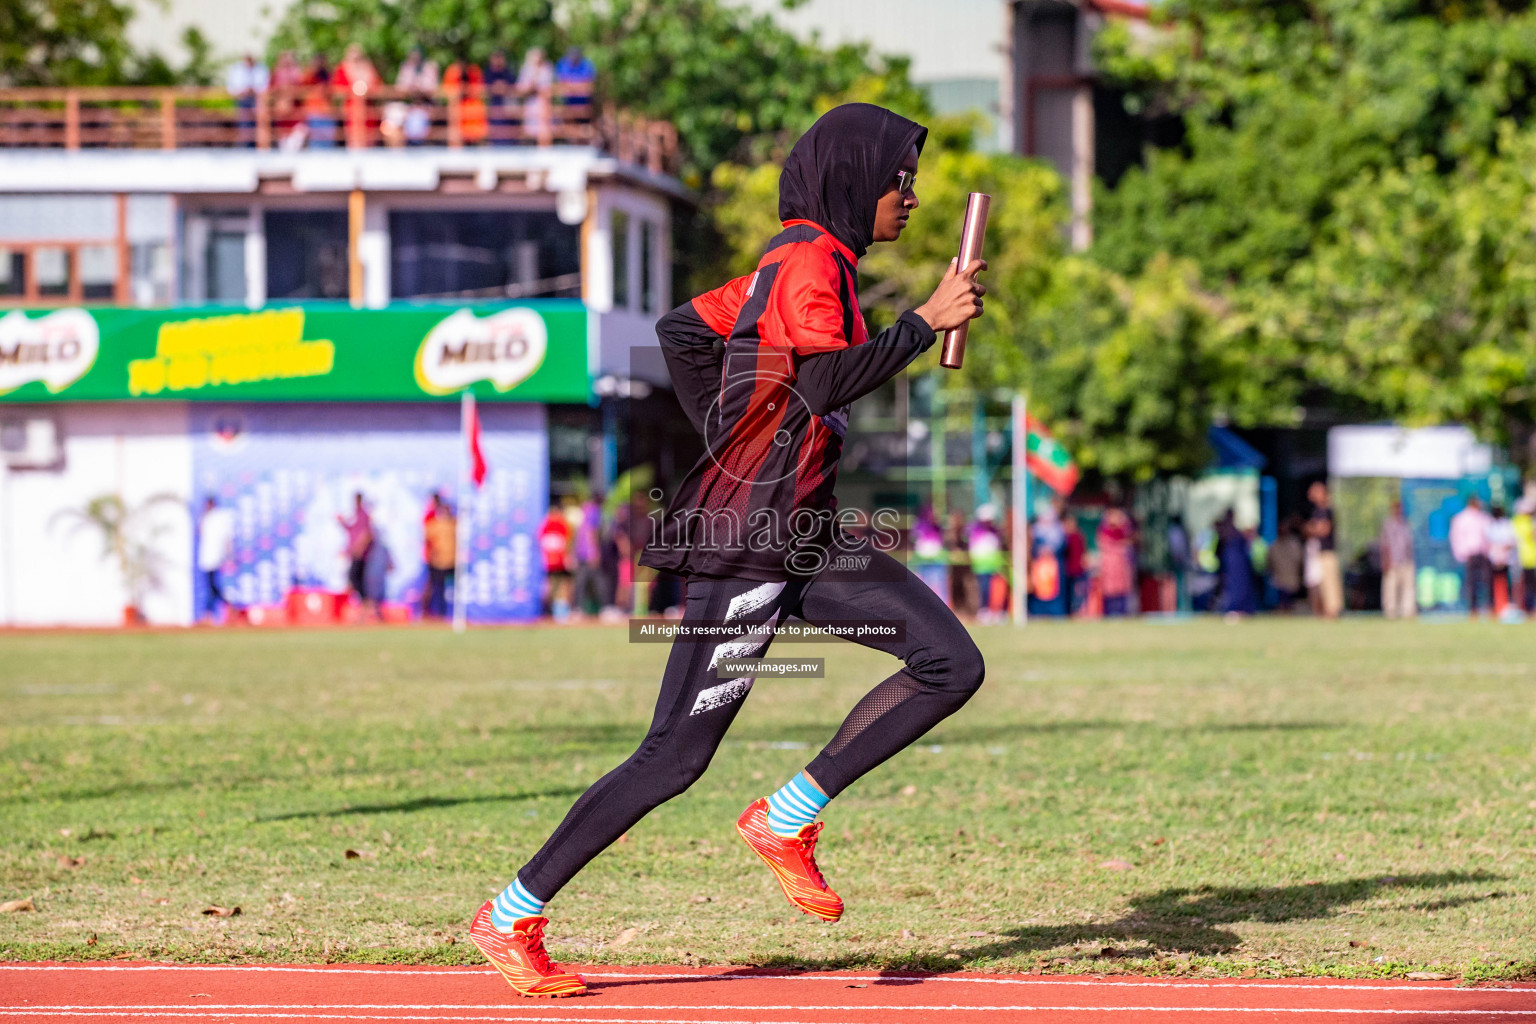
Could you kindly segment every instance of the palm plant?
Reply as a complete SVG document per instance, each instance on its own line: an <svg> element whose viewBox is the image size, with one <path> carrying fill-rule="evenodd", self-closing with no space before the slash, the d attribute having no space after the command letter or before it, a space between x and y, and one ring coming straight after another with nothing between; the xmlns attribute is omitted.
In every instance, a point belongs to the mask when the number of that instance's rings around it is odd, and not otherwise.
<svg viewBox="0 0 1536 1024"><path fill-rule="evenodd" d="M69 523L68 535L72 535L82 529L95 531L102 540L102 558L115 560L128 595L125 617L128 624L144 623L143 603L148 594L162 586L167 559L154 542L170 528L166 523L153 521L152 513L156 506L169 505L183 508L183 500L174 495L165 493L153 495L131 507L119 493L108 493L89 500L83 507L59 510L50 520L50 528L61 522Z"/></svg>

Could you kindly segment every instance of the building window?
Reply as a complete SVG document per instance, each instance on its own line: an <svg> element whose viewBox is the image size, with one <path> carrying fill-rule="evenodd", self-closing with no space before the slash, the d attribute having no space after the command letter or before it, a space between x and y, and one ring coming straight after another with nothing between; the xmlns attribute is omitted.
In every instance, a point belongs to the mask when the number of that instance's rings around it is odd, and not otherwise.
<svg viewBox="0 0 1536 1024"><path fill-rule="evenodd" d="M118 246L99 244L80 247L78 251L82 298L86 301L112 301L116 298L119 272L119 251Z"/></svg>
<svg viewBox="0 0 1536 1024"><path fill-rule="evenodd" d="M390 214L391 292L397 299L579 297L581 288L580 237L578 227L561 224L555 213L538 211L479 211L401 210Z"/></svg>
<svg viewBox="0 0 1536 1024"><path fill-rule="evenodd" d="M349 295L348 225L346 210L308 210L304 211L272 211L265 214L267 297L271 300L298 299L347 299ZM240 299L246 295L242 283Z"/></svg>
<svg viewBox="0 0 1536 1024"><path fill-rule="evenodd" d="M132 301L139 306L167 305L172 302L175 280L172 250L168 244L163 243L133 244L130 249L130 273Z"/></svg>
<svg viewBox="0 0 1536 1024"><path fill-rule="evenodd" d="M641 312L653 315L656 311L655 251L657 231L654 222L642 219L640 237L640 266Z"/></svg>
<svg viewBox="0 0 1536 1024"><path fill-rule="evenodd" d="M47 245L33 248L32 267L37 293L41 298L69 298L71 290L71 252L67 247Z"/></svg>
<svg viewBox="0 0 1536 1024"><path fill-rule="evenodd" d="M205 257L206 279L206 300L210 302L245 302L247 294L245 256L246 234L242 231L213 230L208 234Z"/></svg>
<svg viewBox="0 0 1536 1024"><path fill-rule="evenodd" d="M629 271L629 215L623 211L613 210L610 216L610 228L612 252L612 303L615 308L630 308Z"/></svg>
<svg viewBox="0 0 1536 1024"><path fill-rule="evenodd" d="M19 298L24 297L26 286L26 254L24 250L8 247L0 247L0 297Z"/></svg>
<svg viewBox="0 0 1536 1024"><path fill-rule="evenodd" d="M0 243L0 301L14 302L21 301L55 305L85 301L110 302L118 298L119 257L120 247L114 242L99 241L75 243Z"/></svg>

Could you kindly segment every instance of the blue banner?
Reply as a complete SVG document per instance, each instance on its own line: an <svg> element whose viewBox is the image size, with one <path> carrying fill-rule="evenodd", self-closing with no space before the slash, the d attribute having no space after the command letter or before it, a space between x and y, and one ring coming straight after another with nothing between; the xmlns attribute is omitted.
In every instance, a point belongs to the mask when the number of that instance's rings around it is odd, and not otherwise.
<svg viewBox="0 0 1536 1024"><path fill-rule="evenodd" d="M296 590L344 595L348 589L346 531L338 517L351 517L355 494L363 494L375 536L388 558L380 558L384 601L399 613L419 608L425 580L424 521L432 492L440 492L468 521L468 572L459 583L471 622L525 621L538 617L544 576L536 535L548 503L547 442L544 407L530 404L481 405L482 443L489 469L485 484L462 501L459 493L462 458L457 405L239 403L192 405L189 411L193 448L193 507L200 515L209 496L234 513L234 544L219 578L227 600L236 607L281 613ZM205 608L209 590L200 573L195 585L197 608Z"/></svg>

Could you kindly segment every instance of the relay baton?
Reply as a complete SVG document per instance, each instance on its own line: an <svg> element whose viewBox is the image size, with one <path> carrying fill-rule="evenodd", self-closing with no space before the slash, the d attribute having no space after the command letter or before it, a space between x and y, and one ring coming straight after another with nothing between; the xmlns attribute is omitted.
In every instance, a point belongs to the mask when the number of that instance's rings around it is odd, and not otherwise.
<svg viewBox="0 0 1536 1024"><path fill-rule="evenodd" d="M958 258L957 273L963 272L970 263L982 257L986 226L991 198L988 194L973 192L968 197L963 223ZM952 370L962 366L969 325L968 321L958 327L944 332L941 353L941 365Z"/></svg>

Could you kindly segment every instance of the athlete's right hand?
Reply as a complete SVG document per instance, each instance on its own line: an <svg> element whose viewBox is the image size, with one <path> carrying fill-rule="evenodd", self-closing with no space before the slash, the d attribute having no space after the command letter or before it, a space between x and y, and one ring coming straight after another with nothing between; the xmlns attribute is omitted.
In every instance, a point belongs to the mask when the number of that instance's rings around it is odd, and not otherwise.
<svg viewBox="0 0 1536 1024"><path fill-rule="evenodd" d="M958 259L951 261L942 280L928 301L913 311L924 319L936 333L957 328L969 320L981 316L983 309L981 298L986 292L986 287L977 281L977 275L989 267L985 260L975 259L962 271L958 269Z"/></svg>

